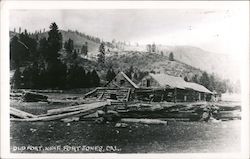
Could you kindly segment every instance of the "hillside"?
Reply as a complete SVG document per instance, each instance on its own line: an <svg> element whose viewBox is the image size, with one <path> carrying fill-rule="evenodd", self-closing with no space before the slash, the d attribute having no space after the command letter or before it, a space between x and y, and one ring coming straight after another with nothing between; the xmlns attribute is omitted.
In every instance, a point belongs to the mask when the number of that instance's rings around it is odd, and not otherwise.
<svg viewBox="0 0 250 159"><path fill-rule="evenodd" d="M74 45L75 49L81 49L82 45L86 43L87 41L88 45L89 52L94 52L98 51L98 46L99 48L100 43L98 43L92 40L90 40L87 38L85 37L88 35L82 35L76 32L72 31L68 31L60 30L61 33L63 37L63 43L69 39L69 38L73 40L74 41ZM44 32L36 34L38 35L38 39L40 39L46 37L47 39L48 35L48 32ZM11 38L15 35L19 33L15 33L11 31L10 32L10 38ZM34 37L32 38L35 38L35 35L30 35Z"/></svg>
<svg viewBox="0 0 250 159"><path fill-rule="evenodd" d="M206 71L210 73L214 73L224 79L229 79L233 81L237 81L239 78L240 74L240 70L238 62L232 57L226 54L210 52L197 47L192 46L176 45L178 46L160 45L156 45L157 50L156 54L161 54L162 52L164 56L168 57L171 51L172 53L173 51L174 57L176 60L202 70ZM138 50L142 51L146 51L146 47L145 45L135 46L125 45L124 50L130 51L134 51Z"/></svg>
<svg viewBox="0 0 250 159"><path fill-rule="evenodd" d="M170 61L169 62L168 57L157 54L145 52L139 52L125 51L121 53L123 54L121 55L115 55L107 57L107 63L112 63L113 67L113 68L123 70L129 69L130 66L133 66L135 70L138 69L142 71L149 71L147 72L153 71L157 73L164 73L175 76L181 76L184 78L186 75L189 79L195 74L201 75L202 71L189 65L176 61Z"/></svg>
<svg viewBox="0 0 250 159"><path fill-rule="evenodd" d="M153 70L159 71L159 66L169 67L170 71L177 64L170 64L168 60L169 53L173 51L175 60L183 63L179 65L188 64L184 66L187 67L192 66L192 68L197 68L197 70L202 70L219 75L222 79L229 79L233 81L238 80L240 71L239 67L236 63L234 59L228 55L219 53L215 53L207 51L197 47L191 46L183 46L179 45L177 46L157 45L158 53L163 52L164 57L159 56L154 54L156 56L151 56L148 58L154 58L159 60L155 61L151 59L138 60L141 61L134 63L135 67L140 67L145 65L149 65L141 68L147 68L148 71L154 68ZM90 41L74 32L62 31L63 36L65 41L69 38L74 39L75 47L77 48L87 41L89 44L89 57L94 58L98 53L98 49L100 44L93 41ZM129 54L125 52L134 52L133 54L138 53L138 57L141 57L145 52L146 45L137 46L124 44L120 47L123 49L113 49L109 48L112 52L107 52L107 56L114 56L113 59L117 58L117 53L121 59L120 61L127 58L123 57ZM166 63L168 63L172 66L166 66ZM149 57L146 54L145 57ZM146 64L140 64L144 62Z"/></svg>
<svg viewBox="0 0 250 159"><path fill-rule="evenodd" d="M106 53L106 56L108 63L112 63L116 69L124 69L129 67L132 65L136 68L147 71L163 72L177 76L181 75L190 77L190 74L199 74L201 69L210 73L215 73L221 77L225 79L227 78L233 81L237 80L239 76L239 67L235 63L233 59L227 55L224 54L212 53L193 46L175 46L157 45L158 53L147 53L145 45L136 46L123 44L122 48L115 49L107 48L111 51ZM74 41L74 45L75 49L80 49L83 44L88 43L88 51L89 49L88 58L90 60L96 60L96 55L98 54L98 50L100 43L95 40L90 40L87 35L74 31L69 31L59 30L62 34L64 42L70 38ZM174 52L174 57L176 61L172 62L168 60L169 52ZM38 34L38 38L47 37L49 33L46 32ZM16 33L10 32L10 38ZM160 53L163 52L163 55ZM113 45L117 45L117 43Z"/></svg>
<svg viewBox="0 0 250 159"><path fill-rule="evenodd" d="M240 69L235 60L231 57L229 55L216 53L209 52L196 47L188 46L160 46L159 49L164 51L166 56L168 56L171 51L172 53L173 51L175 59L192 66L206 71L210 73L215 73L219 75L220 77L225 79L228 78L234 81L236 81L239 77Z"/></svg>

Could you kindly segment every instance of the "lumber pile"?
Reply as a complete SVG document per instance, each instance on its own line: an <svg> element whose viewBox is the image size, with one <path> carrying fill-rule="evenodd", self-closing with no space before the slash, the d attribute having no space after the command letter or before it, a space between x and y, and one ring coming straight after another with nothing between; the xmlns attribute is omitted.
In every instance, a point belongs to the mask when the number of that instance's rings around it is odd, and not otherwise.
<svg viewBox="0 0 250 159"><path fill-rule="evenodd" d="M78 97L68 97L61 100L56 100L48 99L48 96L33 92L25 92L22 97L24 101L29 102L46 101L53 104L66 105L72 105L66 107L48 110L46 114L34 115L17 109L11 108L10 113L13 121L42 121L63 120L68 122L72 121L76 121L83 118L102 118L106 121L115 121L120 118L122 122L129 122L147 123L162 122L160 121L155 121L160 118L179 119L184 119L200 121L208 121L210 117L221 119L223 118L228 119L240 118L241 105L231 105L228 103L219 103L197 102L188 103L156 102L130 101L130 97L132 92L131 88L105 88L99 87L84 95L84 100ZM20 97L20 92L13 92L12 97ZM100 110L104 111L100 113L97 112Z"/></svg>
<svg viewBox="0 0 250 159"><path fill-rule="evenodd" d="M99 102L88 104L86 104L75 106L64 108L49 110L47 114L44 114L30 118L26 118L18 119L16 118L10 120L14 121L30 121L28 122L37 121L50 121L57 120L74 117L85 116L94 113L101 108L105 106L111 104L107 101L103 102Z"/></svg>
<svg viewBox="0 0 250 159"><path fill-rule="evenodd" d="M141 103L129 104L127 107L127 111L121 112L117 111L120 113L122 118L152 118L156 119L163 118L169 119L167 118L182 119L187 119L193 121L207 121L212 117L216 119L240 119L240 108L236 106L237 107L233 107L219 106L213 103L204 102L188 103L171 103L167 102L163 103L155 102L151 102L149 103Z"/></svg>
<svg viewBox="0 0 250 159"><path fill-rule="evenodd" d="M23 94L19 92L16 93L12 92L10 94L10 99L16 100L20 100L22 98Z"/></svg>
<svg viewBox="0 0 250 159"><path fill-rule="evenodd" d="M101 101L103 102L98 102L86 104L79 105L67 107L56 109L47 110L49 111L46 113L50 115L59 114L71 112L82 110L84 110L93 109L97 107L98 108L103 106L108 105L109 102L107 101Z"/></svg>

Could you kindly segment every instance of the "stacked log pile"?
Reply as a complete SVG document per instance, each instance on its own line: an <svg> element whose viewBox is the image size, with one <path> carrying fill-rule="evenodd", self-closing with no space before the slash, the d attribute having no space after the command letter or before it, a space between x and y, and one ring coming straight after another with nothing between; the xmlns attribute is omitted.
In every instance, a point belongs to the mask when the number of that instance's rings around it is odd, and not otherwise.
<svg viewBox="0 0 250 159"><path fill-rule="evenodd" d="M216 103L209 103L205 102L195 103L172 103L166 102L164 103L153 102L149 103L140 103L132 104L127 106L127 111L125 112L121 112L117 111L121 114L122 117L129 118L156 118L175 119L179 119L195 121L207 121L211 118L226 120L233 119L240 119L240 108L237 106L228 107L226 106L216 105Z"/></svg>
<svg viewBox="0 0 250 159"><path fill-rule="evenodd" d="M233 106L228 103L219 103L197 102L187 103L183 102L179 103L165 102L154 102L130 101L131 89L127 88L104 88L100 87L84 95L84 98L74 97L68 97L64 99L58 100L54 100L48 99L48 96L34 92L29 92L25 91L21 92L14 92L10 94L12 98L18 98L22 97L22 100L26 102L36 102L45 101L54 104L61 104L72 105L63 108L48 110L46 114L37 115L37 116L23 111L12 108L10 110L11 120L16 121L46 121L59 120L70 121L77 120L80 118L100 118L100 114L104 121L105 120L112 121L112 116L121 118L156 119L178 119L199 120L208 121L211 117L217 119L229 120L234 118L240 119L241 105L233 105ZM98 114L99 109L104 112ZM79 102L75 102L79 100Z"/></svg>
<svg viewBox="0 0 250 159"><path fill-rule="evenodd" d="M208 121L210 118L226 120L236 119L234 118L240 119L240 110L238 106L230 107L219 105L217 107L215 103L158 103L154 102L148 103L136 103L128 104L127 102L116 100L105 100L92 103L83 104L56 109L48 110L46 114L39 115L35 115L12 108L10 109L11 119L13 121L46 121L59 120L63 119L66 121L73 121L69 118L74 118L76 121L76 117L85 119L86 118L92 118L96 119L102 117L101 121L111 121L118 118L157 119L177 119L201 121Z"/></svg>
<svg viewBox="0 0 250 159"><path fill-rule="evenodd" d="M19 118L13 118L10 120L15 121L48 121L64 119L66 118L73 117L85 116L96 112L98 110L109 104L108 100L103 102L98 102L89 104L85 104L81 105L68 107L64 108L50 110L46 113L48 114L44 114L37 116L33 116L29 118L25 118L25 117L20 115L19 117L21 118L17 119ZM11 112L11 113L15 115L15 114Z"/></svg>

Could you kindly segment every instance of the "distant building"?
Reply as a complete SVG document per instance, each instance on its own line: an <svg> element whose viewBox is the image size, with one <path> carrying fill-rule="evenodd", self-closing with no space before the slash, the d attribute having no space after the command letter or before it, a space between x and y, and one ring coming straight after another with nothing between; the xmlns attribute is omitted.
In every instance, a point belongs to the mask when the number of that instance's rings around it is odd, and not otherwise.
<svg viewBox="0 0 250 159"><path fill-rule="evenodd" d="M154 74L150 73L150 74L144 77L139 84L140 89L137 90L136 93L139 98L147 96L153 100L159 101L178 102L184 102L203 101L210 101L213 93L209 90L203 86L196 83L188 82L185 81L180 77L171 76L166 74Z"/></svg>

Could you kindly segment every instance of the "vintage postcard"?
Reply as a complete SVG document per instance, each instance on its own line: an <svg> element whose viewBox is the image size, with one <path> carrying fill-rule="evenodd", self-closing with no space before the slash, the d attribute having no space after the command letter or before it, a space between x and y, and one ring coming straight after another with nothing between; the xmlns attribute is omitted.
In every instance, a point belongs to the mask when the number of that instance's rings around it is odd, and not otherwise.
<svg viewBox="0 0 250 159"><path fill-rule="evenodd" d="M1 4L1 158L124 158L248 158L249 146L249 77L249 2L222 1L81 1L4 1Z"/></svg>

